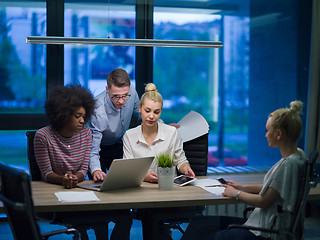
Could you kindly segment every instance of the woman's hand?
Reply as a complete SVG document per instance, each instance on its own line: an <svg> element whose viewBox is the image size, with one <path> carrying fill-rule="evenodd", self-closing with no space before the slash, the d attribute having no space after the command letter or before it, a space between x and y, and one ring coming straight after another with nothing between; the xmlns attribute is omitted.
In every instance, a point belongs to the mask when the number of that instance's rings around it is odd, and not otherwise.
<svg viewBox="0 0 320 240"><path fill-rule="evenodd" d="M181 172L185 175L193 178L195 177L195 174L191 168L192 167L188 164L190 163L185 163L187 164L184 164L179 168L183 170L179 172Z"/></svg>
<svg viewBox="0 0 320 240"><path fill-rule="evenodd" d="M154 172L148 172L146 175L145 179L144 180L144 181L153 183L157 183L158 181L158 177L156 173Z"/></svg>
<svg viewBox="0 0 320 240"><path fill-rule="evenodd" d="M238 192L238 189L236 189L232 186L228 184L229 185L225 184L223 184L219 186L224 187L225 187L225 189L223 193L221 194L226 197L230 197L235 198Z"/></svg>
<svg viewBox="0 0 320 240"><path fill-rule="evenodd" d="M244 190L242 188L243 186L232 180L226 180L228 185L233 187L234 188L240 190Z"/></svg>
<svg viewBox="0 0 320 240"><path fill-rule="evenodd" d="M70 171L66 171L68 172L64 175L62 184L63 184L64 187L69 189L72 188L76 187L78 182L78 177L76 175L72 174L72 172Z"/></svg>

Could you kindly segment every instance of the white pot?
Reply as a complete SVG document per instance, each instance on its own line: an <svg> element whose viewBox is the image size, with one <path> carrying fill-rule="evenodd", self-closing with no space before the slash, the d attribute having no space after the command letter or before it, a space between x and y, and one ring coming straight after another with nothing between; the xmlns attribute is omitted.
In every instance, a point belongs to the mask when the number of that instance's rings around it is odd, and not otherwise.
<svg viewBox="0 0 320 240"><path fill-rule="evenodd" d="M158 186L160 190L172 190L173 188L173 184L175 173L175 166L168 168L157 167L158 181Z"/></svg>

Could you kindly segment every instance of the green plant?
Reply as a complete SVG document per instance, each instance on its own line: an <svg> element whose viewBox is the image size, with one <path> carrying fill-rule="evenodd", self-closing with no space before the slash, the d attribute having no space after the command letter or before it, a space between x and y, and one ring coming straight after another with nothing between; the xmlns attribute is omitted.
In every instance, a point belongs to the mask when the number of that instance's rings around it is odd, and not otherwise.
<svg viewBox="0 0 320 240"><path fill-rule="evenodd" d="M171 168L173 165L173 158L168 154L159 154L157 157L157 162L158 166L164 168L168 168L166 167Z"/></svg>

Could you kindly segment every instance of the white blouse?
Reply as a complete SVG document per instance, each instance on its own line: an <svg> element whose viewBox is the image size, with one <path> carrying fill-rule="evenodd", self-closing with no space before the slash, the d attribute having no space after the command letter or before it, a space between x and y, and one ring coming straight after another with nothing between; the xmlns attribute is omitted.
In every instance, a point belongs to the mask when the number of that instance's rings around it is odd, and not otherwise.
<svg viewBox="0 0 320 240"><path fill-rule="evenodd" d="M175 127L167 125L163 123L158 122L158 133L156 137L153 142L149 146L146 142L142 133L142 129L141 125L135 128L128 130L125 134L123 138L123 149L124 153L123 158L128 158L150 156L156 156L163 153L169 155L174 158L174 164L179 170L183 163L188 162L185 155L183 148L183 144L181 139ZM157 172L157 163L155 159L154 159L148 172Z"/></svg>

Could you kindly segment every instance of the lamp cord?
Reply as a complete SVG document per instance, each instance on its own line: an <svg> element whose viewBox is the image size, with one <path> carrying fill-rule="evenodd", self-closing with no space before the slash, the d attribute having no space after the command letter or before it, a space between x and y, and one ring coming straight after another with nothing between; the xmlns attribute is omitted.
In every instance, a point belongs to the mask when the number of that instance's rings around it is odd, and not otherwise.
<svg viewBox="0 0 320 240"><path fill-rule="evenodd" d="M110 0L108 0L108 4L107 15L107 38L110 38L110 34L109 36L110 32Z"/></svg>

